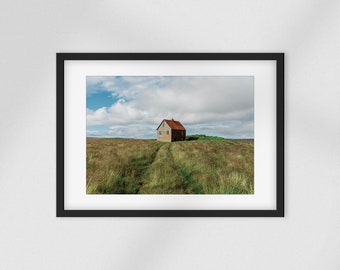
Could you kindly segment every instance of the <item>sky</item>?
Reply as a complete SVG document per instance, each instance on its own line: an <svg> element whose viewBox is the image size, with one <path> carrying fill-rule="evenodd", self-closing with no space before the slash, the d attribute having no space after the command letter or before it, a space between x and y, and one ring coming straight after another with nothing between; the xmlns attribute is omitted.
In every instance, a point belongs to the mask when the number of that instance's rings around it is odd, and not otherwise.
<svg viewBox="0 0 340 270"><path fill-rule="evenodd" d="M173 119L181 122L187 130L187 135L200 134L236 139L254 138L254 78L250 76L86 76L86 105L87 137L112 137L146 139L156 139L156 129L163 119Z"/></svg>

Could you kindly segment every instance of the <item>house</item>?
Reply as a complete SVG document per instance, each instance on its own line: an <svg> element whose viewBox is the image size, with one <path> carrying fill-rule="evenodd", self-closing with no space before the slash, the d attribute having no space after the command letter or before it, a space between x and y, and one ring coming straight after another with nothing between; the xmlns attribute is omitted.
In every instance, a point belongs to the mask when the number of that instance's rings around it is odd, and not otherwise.
<svg viewBox="0 0 340 270"><path fill-rule="evenodd" d="M186 130L182 124L178 121L173 120L175 119L167 120L169 119L164 119L160 124L157 129L157 141L167 142L180 141L184 141L186 137Z"/></svg>

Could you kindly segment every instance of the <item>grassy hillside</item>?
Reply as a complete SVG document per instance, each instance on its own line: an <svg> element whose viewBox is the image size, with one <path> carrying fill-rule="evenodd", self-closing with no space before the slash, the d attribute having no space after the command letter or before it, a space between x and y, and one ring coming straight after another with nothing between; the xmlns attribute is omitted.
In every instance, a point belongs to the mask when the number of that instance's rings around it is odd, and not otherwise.
<svg viewBox="0 0 340 270"><path fill-rule="evenodd" d="M215 136L209 136L202 134L196 134L194 135L190 135L186 137L186 140L189 141L195 140L204 141L224 141L225 139L221 137Z"/></svg>
<svg viewBox="0 0 340 270"><path fill-rule="evenodd" d="M254 188L254 161L253 156L254 148L253 141L215 140L195 140L171 143L159 142L155 140L113 139L103 139L87 138L87 156L86 160L87 172L87 194L94 194L254 194Z"/></svg>

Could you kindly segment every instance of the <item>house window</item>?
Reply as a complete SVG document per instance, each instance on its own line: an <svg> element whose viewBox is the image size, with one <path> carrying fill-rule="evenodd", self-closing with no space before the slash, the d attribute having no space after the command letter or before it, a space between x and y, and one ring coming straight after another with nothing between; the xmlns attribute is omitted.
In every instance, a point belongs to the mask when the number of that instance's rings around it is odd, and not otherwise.
<svg viewBox="0 0 340 270"><path fill-rule="evenodd" d="M160 136L162 134L160 130L159 133Z"/></svg>
<svg viewBox="0 0 340 270"><path fill-rule="evenodd" d="M166 131L166 134L169 135L169 131Z"/></svg>

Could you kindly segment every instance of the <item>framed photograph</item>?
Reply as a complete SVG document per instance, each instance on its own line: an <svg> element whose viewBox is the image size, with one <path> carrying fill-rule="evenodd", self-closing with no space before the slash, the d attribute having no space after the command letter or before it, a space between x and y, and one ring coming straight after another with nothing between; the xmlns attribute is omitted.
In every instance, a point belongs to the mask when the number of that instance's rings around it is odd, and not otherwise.
<svg viewBox="0 0 340 270"><path fill-rule="evenodd" d="M284 217L284 53L57 53L57 217Z"/></svg>

